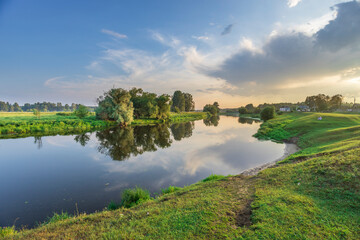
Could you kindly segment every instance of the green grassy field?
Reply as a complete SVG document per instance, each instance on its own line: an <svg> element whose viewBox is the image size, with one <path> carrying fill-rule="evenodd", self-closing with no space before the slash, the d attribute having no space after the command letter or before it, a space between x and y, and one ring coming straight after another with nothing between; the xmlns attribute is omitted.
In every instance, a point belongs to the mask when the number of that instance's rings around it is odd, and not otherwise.
<svg viewBox="0 0 360 240"><path fill-rule="evenodd" d="M58 115L54 112L46 113L42 113L39 119L31 113L25 112L27 113L18 112L20 113L8 113L0 112L0 138L11 138L31 136L51 135L58 134L62 135L79 133L108 127L114 125L112 122L103 121L95 119L94 113L87 117L80 119L73 115L63 116L65 115Z"/></svg>
<svg viewBox="0 0 360 240"><path fill-rule="evenodd" d="M263 124L256 135L261 139L281 140L296 139L303 150L278 164L276 167L264 170L254 177L236 176L221 178L210 177L212 180L195 184L146 202L129 209L121 208L117 210L79 216L53 222L31 230L25 230L15 233L9 228L8 239L360 239L360 142L356 132L360 122L359 115L304 113L284 114ZM324 118L321 122L317 120L319 114Z"/></svg>
<svg viewBox="0 0 360 240"><path fill-rule="evenodd" d="M39 119L31 113L27 112L0 112L0 138L13 138L30 136L59 135L74 134L102 129L116 125L116 122L97 120L94 113L87 117L80 119L70 113L59 113L64 115L59 115L54 112L48 112L42 113ZM202 119L207 117L207 113L199 112L190 112L188 113L171 113L170 119L167 121L174 122L181 122L192 121ZM148 125L161 123L164 120L152 119L135 119L132 123L132 125Z"/></svg>

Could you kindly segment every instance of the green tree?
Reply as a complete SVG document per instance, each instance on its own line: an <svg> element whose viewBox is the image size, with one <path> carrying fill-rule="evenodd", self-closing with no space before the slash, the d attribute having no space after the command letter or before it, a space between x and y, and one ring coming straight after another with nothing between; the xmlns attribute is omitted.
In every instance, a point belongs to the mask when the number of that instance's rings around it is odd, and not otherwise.
<svg viewBox="0 0 360 240"><path fill-rule="evenodd" d="M13 106L14 106L14 111L18 112L22 111L22 110L18 103L16 101Z"/></svg>
<svg viewBox="0 0 360 240"><path fill-rule="evenodd" d="M129 91L131 97L130 100L133 104L134 110L134 117L137 118L154 118L157 116L158 112L158 107L156 101L157 95L154 93L145 92L140 88L134 88Z"/></svg>
<svg viewBox="0 0 360 240"><path fill-rule="evenodd" d="M336 110L340 108L341 108L342 102L344 97L340 94L339 94L332 96L329 103L331 110Z"/></svg>
<svg viewBox="0 0 360 240"><path fill-rule="evenodd" d="M155 116L159 119L168 119L170 116L170 112L171 100L169 95L165 94L163 94L156 98L156 102L158 109L157 116Z"/></svg>
<svg viewBox="0 0 360 240"><path fill-rule="evenodd" d="M33 113L39 120L41 116L41 112L37 109L33 109Z"/></svg>
<svg viewBox="0 0 360 240"><path fill-rule="evenodd" d="M89 111L87 107L83 105L79 105L78 109L75 111L75 115L79 118L83 118L89 115Z"/></svg>
<svg viewBox="0 0 360 240"><path fill-rule="evenodd" d="M218 110L215 105L208 104L204 106L203 111L203 112L207 112L211 114L212 115L216 115L218 114Z"/></svg>
<svg viewBox="0 0 360 240"><path fill-rule="evenodd" d="M134 111L133 104L130 100L131 96L129 92L123 89L119 88L114 88L104 93L104 95L99 97L97 101L98 101L98 107L96 110L96 117L105 120L112 120L116 122L121 125L127 125L133 121L133 113Z"/></svg>
<svg viewBox="0 0 360 240"><path fill-rule="evenodd" d="M244 107L246 108L248 113L253 113L255 109L256 108L252 105L254 104L248 104Z"/></svg>
<svg viewBox="0 0 360 240"><path fill-rule="evenodd" d="M70 111L70 107L69 104L65 104L65 108L64 106L65 111Z"/></svg>
<svg viewBox="0 0 360 240"><path fill-rule="evenodd" d="M218 113L220 112L219 103L218 102L214 102L213 104L216 108Z"/></svg>
<svg viewBox="0 0 360 240"><path fill-rule="evenodd" d="M194 111L195 109L195 103L193 99L193 96L189 93L184 93L185 103L185 111L187 112Z"/></svg>
<svg viewBox="0 0 360 240"><path fill-rule="evenodd" d="M175 107L178 107L180 111L181 112L185 111L185 97L183 93L181 91L177 90L178 91L175 91L173 96L172 98L172 102L171 111L175 112Z"/></svg>
<svg viewBox="0 0 360 240"><path fill-rule="evenodd" d="M247 114L248 112L247 108L245 107L240 107L239 110L239 114Z"/></svg>
<svg viewBox="0 0 360 240"><path fill-rule="evenodd" d="M274 118L275 116L275 107L273 106L270 106L266 107L261 111L260 116L262 120L266 121Z"/></svg>

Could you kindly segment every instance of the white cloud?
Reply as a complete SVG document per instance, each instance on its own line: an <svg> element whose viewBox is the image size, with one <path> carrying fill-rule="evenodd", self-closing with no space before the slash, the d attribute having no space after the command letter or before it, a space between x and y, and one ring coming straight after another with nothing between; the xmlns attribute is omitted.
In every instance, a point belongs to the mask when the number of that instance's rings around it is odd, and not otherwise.
<svg viewBox="0 0 360 240"><path fill-rule="evenodd" d="M55 82L64 78L64 76L58 76L60 77L56 77L48 79L44 82L44 86L48 86L48 87L53 85Z"/></svg>
<svg viewBox="0 0 360 240"><path fill-rule="evenodd" d="M199 40L209 40L210 38L206 36L192 36L192 38Z"/></svg>
<svg viewBox="0 0 360 240"><path fill-rule="evenodd" d="M288 3L287 3L290 9L291 8L297 6L302 0L288 0Z"/></svg>
<svg viewBox="0 0 360 240"><path fill-rule="evenodd" d="M114 37L120 39L126 39L127 37L127 35L121 34L114 31L109 30L105 29L102 29L101 32Z"/></svg>
<svg viewBox="0 0 360 240"><path fill-rule="evenodd" d="M159 42L164 45L169 47L176 48L180 45L181 45L181 41L177 38L173 36L165 36L162 34L158 32L154 31L149 31L152 33L152 37L154 40Z"/></svg>

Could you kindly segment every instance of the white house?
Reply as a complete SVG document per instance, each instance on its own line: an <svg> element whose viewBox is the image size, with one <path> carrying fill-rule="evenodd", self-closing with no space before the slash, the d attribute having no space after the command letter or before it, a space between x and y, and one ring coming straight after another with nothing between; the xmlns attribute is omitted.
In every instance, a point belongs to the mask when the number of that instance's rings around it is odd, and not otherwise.
<svg viewBox="0 0 360 240"><path fill-rule="evenodd" d="M310 107L306 105L301 105L297 107L297 111L306 112L310 112Z"/></svg>
<svg viewBox="0 0 360 240"><path fill-rule="evenodd" d="M280 107L279 111L280 110L282 112L291 112L291 108L287 106L283 106L285 107Z"/></svg>

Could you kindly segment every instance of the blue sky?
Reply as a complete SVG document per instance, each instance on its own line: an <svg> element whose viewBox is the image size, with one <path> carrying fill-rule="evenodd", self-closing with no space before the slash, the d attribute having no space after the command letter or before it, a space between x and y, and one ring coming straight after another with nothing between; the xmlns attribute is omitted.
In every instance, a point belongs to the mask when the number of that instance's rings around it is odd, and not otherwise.
<svg viewBox="0 0 360 240"><path fill-rule="evenodd" d="M134 86L159 93L172 93L178 89L192 93L199 109L208 102L219 101L223 107L236 107L249 102L253 103L287 101L301 101L309 94L325 93L330 94L342 93L349 98L360 95L360 45L360 5L359 1L321 0L263 0L241 1L237 0L159 1L90 1L0 0L0 100L20 103L37 101L72 102L94 105L97 97L112 86L130 88Z"/></svg>

